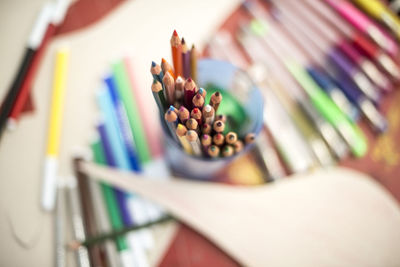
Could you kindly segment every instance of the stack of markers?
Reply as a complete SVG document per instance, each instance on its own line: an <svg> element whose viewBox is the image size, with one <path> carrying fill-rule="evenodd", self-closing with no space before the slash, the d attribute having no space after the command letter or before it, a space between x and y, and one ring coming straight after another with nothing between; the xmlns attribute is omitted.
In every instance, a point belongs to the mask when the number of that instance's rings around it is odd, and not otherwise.
<svg viewBox="0 0 400 267"><path fill-rule="evenodd" d="M365 156L368 151L368 142L364 132L369 130L357 124L365 121L374 134L384 133L388 128L387 120L380 110L380 104L383 97L393 91L400 81L399 54L399 44L394 38L399 38L400 26L394 14L378 0L363 1L359 0L307 0L301 1L279 0L252 0L244 3L240 10L242 20L236 23L237 29L232 36L228 32L220 31L210 43L208 51L211 57L228 60L246 70L264 94L266 104L265 109L264 123L268 138L264 138L264 142L257 142L264 160L272 176L282 177L286 169L291 173L302 172L318 166L327 166L347 156L349 152L357 157ZM280 162L277 158L281 159L286 168L274 168ZM266 145L269 138L274 142ZM269 153L276 149L275 153ZM268 149L268 153L262 152Z"/></svg>
<svg viewBox="0 0 400 267"><path fill-rule="evenodd" d="M69 217L72 221L74 236L78 245L77 258L81 266L90 266L83 264L89 262L91 266L151 266L149 255L155 246L155 238L152 231L146 227L166 217L163 210L154 204L136 195L130 194L107 184L96 182L80 171L76 161L75 170L78 183L77 190L71 187L71 213ZM159 141L159 135L151 123L154 119L148 114L144 113L140 105L146 103L142 90L134 84L135 78L131 69L132 61L128 58L114 60L109 73L101 82L101 86L96 96L101 118L97 125L95 137L90 146L93 156L93 160L98 164L133 172L145 172L148 176L169 177L169 172L160 157L162 153ZM130 231L139 226L140 230L134 232Z"/></svg>
<svg viewBox="0 0 400 267"><path fill-rule="evenodd" d="M151 70L154 80L151 88L156 102L160 112L164 116L168 130L175 141L180 144L186 153L199 157L208 157L212 158L223 157L229 157L243 150L243 141L239 139L237 133L231 131L226 133L225 126L227 116L221 114L217 115L218 109L222 100L222 96L221 92L217 91L212 94L210 98L209 104L205 104L207 92L204 88L199 88L191 77L197 77L197 64L196 53L193 45L191 52L187 51L186 44L182 37L182 42L175 30L171 39L172 54L174 64L174 68L163 58L160 66L152 61ZM244 140L246 144L254 142L254 133L250 133L245 136Z"/></svg>

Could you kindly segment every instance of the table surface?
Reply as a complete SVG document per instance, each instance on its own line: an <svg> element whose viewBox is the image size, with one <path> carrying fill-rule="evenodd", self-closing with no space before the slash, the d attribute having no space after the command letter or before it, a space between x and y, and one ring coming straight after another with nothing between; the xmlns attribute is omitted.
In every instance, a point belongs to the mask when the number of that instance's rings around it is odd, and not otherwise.
<svg viewBox="0 0 400 267"><path fill-rule="evenodd" d="M95 124L98 119L98 109L95 103L95 93L112 60L126 54L132 55L138 85L142 88L149 88L152 80L149 70L151 60L158 60L170 54L169 39L174 28L190 43L195 43L200 49L217 28L240 2L236 0L206 1L176 0L171 1L141 0L123 2L98 23L72 33L68 33L54 39L45 53L33 87L33 97L36 109L34 113L23 116L17 129L4 134L0 144L0 237L0 266L53 266L53 225L52 214L43 212L39 206L43 161L46 146L47 130L54 62L54 53L57 47L64 44L70 46L70 59L61 142L59 176L64 177L72 175L70 159L77 147L87 147L94 133ZM3 38L0 44L0 100L3 98L13 78L23 52L26 40L36 16L45 0L6 0L0 2L0 16L2 20L0 27L0 34ZM69 257L68 267L73 263Z"/></svg>

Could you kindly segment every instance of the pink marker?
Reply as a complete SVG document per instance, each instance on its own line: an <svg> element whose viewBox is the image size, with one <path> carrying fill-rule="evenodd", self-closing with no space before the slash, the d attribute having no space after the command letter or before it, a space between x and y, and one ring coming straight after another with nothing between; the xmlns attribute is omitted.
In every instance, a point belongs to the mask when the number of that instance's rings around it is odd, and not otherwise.
<svg viewBox="0 0 400 267"><path fill-rule="evenodd" d="M375 23L368 17L353 5L349 2L345 0L325 0L328 4L334 8L339 14L347 20L355 27L359 30L367 35L377 43L383 49L393 56L397 56L399 51L399 47L390 35Z"/></svg>

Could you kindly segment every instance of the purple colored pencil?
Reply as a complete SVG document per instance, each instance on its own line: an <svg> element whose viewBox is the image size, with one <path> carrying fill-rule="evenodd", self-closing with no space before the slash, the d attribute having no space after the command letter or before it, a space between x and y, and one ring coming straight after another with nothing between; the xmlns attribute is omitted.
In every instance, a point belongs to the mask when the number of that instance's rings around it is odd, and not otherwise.
<svg viewBox="0 0 400 267"><path fill-rule="evenodd" d="M187 46L185 42L184 38L182 38L182 65L184 78L186 79L190 77L191 77L191 72L190 55L190 51Z"/></svg>

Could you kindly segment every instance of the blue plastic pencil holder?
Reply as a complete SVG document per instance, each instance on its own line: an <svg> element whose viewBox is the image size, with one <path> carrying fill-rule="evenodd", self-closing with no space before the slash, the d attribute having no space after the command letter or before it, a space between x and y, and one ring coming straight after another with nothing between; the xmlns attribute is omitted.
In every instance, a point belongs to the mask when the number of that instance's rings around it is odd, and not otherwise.
<svg viewBox="0 0 400 267"><path fill-rule="evenodd" d="M237 101L241 105L247 116L246 121L240 125L240 129L237 130L239 137L251 132L257 135L261 130L263 123L263 97L260 91L254 84L248 75L242 70L227 62L223 61L208 59L198 60L198 77L197 86L206 88L210 85L215 88L222 91L228 91ZM213 159L193 156L186 153L178 143L173 139L163 117L161 121L165 143L165 153L166 159L173 172L180 176L193 179L210 180L216 178L218 173L222 171L231 161L247 151L250 146L246 145L242 151L230 157ZM230 114L223 114L229 117ZM223 104L225 99L223 99L221 105Z"/></svg>

